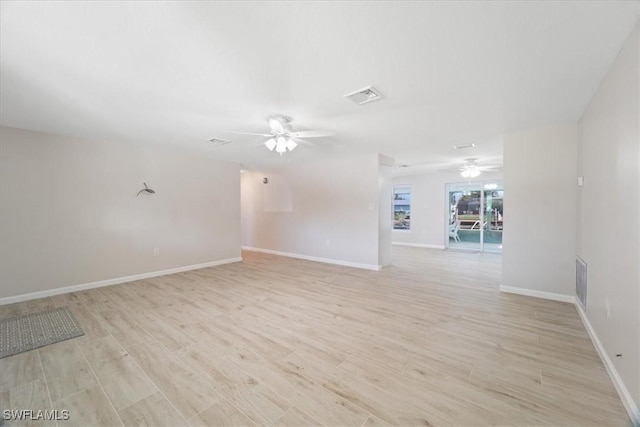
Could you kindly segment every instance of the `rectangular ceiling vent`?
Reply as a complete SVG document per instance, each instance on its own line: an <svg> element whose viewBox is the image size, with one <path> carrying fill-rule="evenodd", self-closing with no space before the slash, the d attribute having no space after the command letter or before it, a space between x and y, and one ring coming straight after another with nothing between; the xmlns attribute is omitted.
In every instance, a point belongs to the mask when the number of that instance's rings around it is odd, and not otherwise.
<svg viewBox="0 0 640 427"><path fill-rule="evenodd" d="M345 95L344 96L359 105L363 105L383 98L382 94L375 88L370 86L364 88Z"/></svg>
<svg viewBox="0 0 640 427"><path fill-rule="evenodd" d="M457 150L463 149L474 148L475 146L474 142L469 144L459 145L454 145L453 148Z"/></svg>
<svg viewBox="0 0 640 427"><path fill-rule="evenodd" d="M213 137L207 141L210 142L216 145L224 145L228 144L232 142L231 140L222 139L222 138Z"/></svg>

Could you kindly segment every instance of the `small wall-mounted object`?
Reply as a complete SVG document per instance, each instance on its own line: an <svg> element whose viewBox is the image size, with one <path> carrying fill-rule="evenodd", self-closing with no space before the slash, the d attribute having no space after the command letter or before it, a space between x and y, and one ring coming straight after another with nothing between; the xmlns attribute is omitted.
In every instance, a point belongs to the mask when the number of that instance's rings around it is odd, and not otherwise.
<svg viewBox="0 0 640 427"><path fill-rule="evenodd" d="M263 179L263 184L268 184L268 179L269 178L265 177Z"/></svg>
<svg viewBox="0 0 640 427"><path fill-rule="evenodd" d="M577 184L579 187L583 187L584 185L584 177L582 176L578 176L577 183Z"/></svg>
<svg viewBox="0 0 640 427"><path fill-rule="evenodd" d="M143 183L145 188L144 188L137 193L137 197L138 196L142 193L151 194L155 194L155 192L154 190L149 188L146 183Z"/></svg>

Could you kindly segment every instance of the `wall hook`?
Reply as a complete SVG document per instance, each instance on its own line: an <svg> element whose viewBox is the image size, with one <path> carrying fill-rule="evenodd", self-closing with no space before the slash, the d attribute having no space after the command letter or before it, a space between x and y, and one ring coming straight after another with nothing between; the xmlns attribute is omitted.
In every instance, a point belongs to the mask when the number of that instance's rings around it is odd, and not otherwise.
<svg viewBox="0 0 640 427"><path fill-rule="evenodd" d="M155 194L155 191L149 188L146 183L143 183L145 187L145 188L141 190L138 192L136 197L140 195L140 193L146 192L147 193L151 194Z"/></svg>

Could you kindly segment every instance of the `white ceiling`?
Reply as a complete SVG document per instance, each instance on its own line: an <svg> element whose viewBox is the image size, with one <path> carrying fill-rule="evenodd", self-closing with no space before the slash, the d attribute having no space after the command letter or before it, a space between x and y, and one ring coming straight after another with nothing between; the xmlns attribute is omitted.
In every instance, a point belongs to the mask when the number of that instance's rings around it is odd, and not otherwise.
<svg viewBox="0 0 640 427"><path fill-rule="evenodd" d="M355 152L380 152L408 165L427 164L423 169L439 169L468 157L479 157L481 162L501 163L501 136L504 132L548 124L576 122L640 15L638 1L421 2L5 2L1 2L1 125L74 136L168 146L242 163L247 168L284 164L309 158ZM259 145L263 138L223 134L221 130L267 131L265 116L280 113L293 117L294 130L332 129L338 136L319 139L281 157ZM386 97L381 101L358 107L342 96L372 83ZM205 141L214 136L235 140L233 144L217 147ZM463 152L452 150L451 145L476 142L477 148Z"/></svg>

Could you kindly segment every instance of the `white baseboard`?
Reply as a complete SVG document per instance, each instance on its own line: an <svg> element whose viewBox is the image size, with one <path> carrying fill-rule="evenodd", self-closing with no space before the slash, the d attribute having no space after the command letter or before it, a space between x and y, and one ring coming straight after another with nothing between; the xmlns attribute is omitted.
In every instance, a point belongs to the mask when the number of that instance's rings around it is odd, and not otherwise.
<svg viewBox="0 0 640 427"><path fill-rule="evenodd" d="M415 247L423 248L438 249L444 249L445 247L444 245L424 244L417 243L403 242L392 242L392 245L402 246Z"/></svg>
<svg viewBox="0 0 640 427"><path fill-rule="evenodd" d="M640 412L633 398L629 392L604 348L595 331L590 323L582 306L578 299L574 296L546 292L500 285L500 291L534 297L572 303L575 305L584 326L605 367L630 418L633 426L640 427Z"/></svg>
<svg viewBox="0 0 640 427"><path fill-rule="evenodd" d="M193 265L134 275L75 285L57 288L13 296L0 298L0 305L15 303L51 296L112 285L165 275L210 267L236 262L242 261L242 257L235 257L216 261Z"/></svg>
<svg viewBox="0 0 640 427"><path fill-rule="evenodd" d="M500 290L501 292L517 294L521 295L534 297L551 300L570 303L575 304L575 296L554 293L542 291L533 290L502 285L500 285Z"/></svg>
<svg viewBox="0 0 640 427"><path fill-rule="evenodd" d="M258 252L281 256L300 259L337 265L357 268L378 271L382 270L382 266L378 265L365 264L319 257L297 254L253 247L246 246L242 246L243 250Z"/></svg>
<svg viewBox="0 0 640 427"><path fill-rule="evenodd" d="M575 305L582 321L608 373L629 416L632 421L632 426L640 427L640 412L629 391L622 380L610 358L604 348L596 333L587 317L585 312L580 304Z"/></svg>

